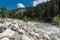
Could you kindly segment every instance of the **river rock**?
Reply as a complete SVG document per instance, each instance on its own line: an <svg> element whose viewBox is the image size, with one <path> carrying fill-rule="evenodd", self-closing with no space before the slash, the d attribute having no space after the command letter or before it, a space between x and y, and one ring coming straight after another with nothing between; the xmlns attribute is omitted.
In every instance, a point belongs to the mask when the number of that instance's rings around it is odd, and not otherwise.
<svg viewBox="0 0 60 40"><path fill-rule="evenodd" d="M5 37L0 40L9 40L9 38Z"/></svg>
<svg viewBox="0 0 60 40"><path fill-rule="evenodd" d="M26 35L22 35L22 40L30 40L30 38Z"/></svg>
<svg viewBox="0 0 60 40"><path fill-rule="evenodd" d="M9 18L5 18L5 19L4 18L0 20L0 23L1 24L0 27L5 27L7 29L3 31L3 33L0 33L0 38L1 40L10 40L10 39L15 39L15 40L49 40L49 38L48 38L49 36L45 36L49 34L46 34L46 30L45 29L46 29L46 27L41 27L42 25L41 23L31 22L30 21L26 23L26 22L23 21L22 20L17 20L17 19L9 19ZM45 28L45 29L42 28ZM2 22L4 22L2 23ZM43 25L43 26L45 26ZM39 29L40 29L40 30ZM42 29L42 30L41 29ZM43 30L44 30L44 31ZM48 31L48 30L47 30ZM43 32L42 32L43 31ZM45 34L46 34L46 35ZM6 38L5 38L6 37Z"/></svg>

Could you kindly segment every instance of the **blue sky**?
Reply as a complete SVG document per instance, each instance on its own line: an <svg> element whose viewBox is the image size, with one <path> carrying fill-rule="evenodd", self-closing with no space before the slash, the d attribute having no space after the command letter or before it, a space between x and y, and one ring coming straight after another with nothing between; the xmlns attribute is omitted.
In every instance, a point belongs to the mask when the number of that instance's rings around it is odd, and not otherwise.
<svg viewBox="0 0 60 40"><path fill-rule="evenodd" d="M33 0L0 0L0 8L4 6L8 8L9 9L13 9L18 7L16 6L20 3L21 3L25 6L32 6Z"/></svg>
<svg viewBox="0 0 60 40"><path fill-rule="evenodd" d="M18 8L30 6L35 6L40 3L48 1L46 0L0 0L0 8L3 7L5 7L9 9L13 9Z"/></svg>

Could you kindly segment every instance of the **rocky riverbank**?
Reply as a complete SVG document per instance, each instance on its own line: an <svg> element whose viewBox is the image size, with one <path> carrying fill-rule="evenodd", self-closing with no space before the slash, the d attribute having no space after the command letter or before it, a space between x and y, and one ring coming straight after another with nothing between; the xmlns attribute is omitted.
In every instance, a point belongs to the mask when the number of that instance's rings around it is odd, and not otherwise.
<svg viewBox="0 0 60 40"><path fill-rule="evenodd" d="M30 21L28 22L27 23L21 20L13 19L9 19L5 18L7 19L1 18L0 19L0 40L58 40L59 39L60 40L57 35L58 34L59 36L60 30L59 32L60 28L55 27L57 26L51 26L53 25L43 23L31 22Z"/></svg>

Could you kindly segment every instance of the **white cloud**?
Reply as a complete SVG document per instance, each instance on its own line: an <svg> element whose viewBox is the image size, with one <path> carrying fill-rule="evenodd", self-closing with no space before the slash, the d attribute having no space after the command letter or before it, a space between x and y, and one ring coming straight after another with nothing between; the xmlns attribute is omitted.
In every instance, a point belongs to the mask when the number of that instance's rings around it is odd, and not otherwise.
<svg viewBox="0 0 60 40"><path fill-rule="evenodd" d="M33 2L33 6L37 6L37 4L44 2L51 1L49 0L36 0Z"/></svg>
<svg viewBox="0 0 60 40"><path fill-rule="evenodd" d="M22 3L18 3L17 7L20 8L25 8L25 7Z"/></svg>
<svg viewBox="0 0 60 40"><path fill-rule="evenodd" d="M40 3L36 1L34 1L33 4L33 6L35 6Z"/></svg>

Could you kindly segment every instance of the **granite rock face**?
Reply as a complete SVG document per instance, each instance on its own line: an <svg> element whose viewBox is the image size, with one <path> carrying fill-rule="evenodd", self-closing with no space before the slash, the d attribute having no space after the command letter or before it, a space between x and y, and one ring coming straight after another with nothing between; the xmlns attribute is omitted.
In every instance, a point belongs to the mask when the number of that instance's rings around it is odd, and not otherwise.
<svg viewBox="0 0 60 40"><path fill-rule="evenodd" d="M31 22L27 22L27 23L21 20L13 19L4 18L6 19L3 18L0 18L0 28L1 30L0 31L2 31L0 34L0 40L51 40L49 35L47 35L46 31L44 31L47 30L47 27L42 27L42 24L41 23ZM44 30L42 29L46 29ZM5 28L5 29L4 30L4 28ZM52 34L53 34L53 33L52 32Z"/></svg>

